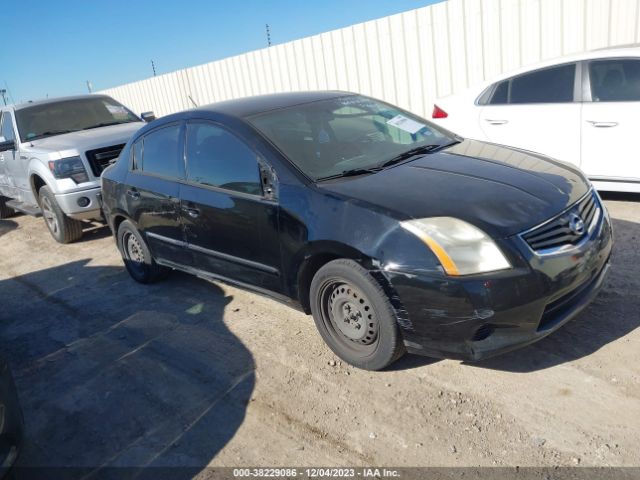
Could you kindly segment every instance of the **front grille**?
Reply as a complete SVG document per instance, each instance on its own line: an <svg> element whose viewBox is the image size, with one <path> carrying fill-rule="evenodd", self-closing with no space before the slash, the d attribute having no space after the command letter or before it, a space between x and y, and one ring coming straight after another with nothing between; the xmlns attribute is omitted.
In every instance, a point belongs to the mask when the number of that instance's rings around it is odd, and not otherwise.
<svg viewBox="0 0 640 480"><path fill-rule="evenodd" d="M110 161L118 157L125 145L126 144L121 144L92 150L85 152L88 161L94 175L94 176L99 177L103 171L109 164Z"/></svg>
<svg viewBox="0 0 640 480"><path fill-rule="evenodd" d="M581 241L588 233L589 228L600 208L596 194L592 190L587 195L571 208L552 220L523 234L522 237L534 251L538 252L550 249L554 249L569 245L574 245ZM584 227L582 232L578 232L570 228L570 224L576 215L583 221Z"/></svg>

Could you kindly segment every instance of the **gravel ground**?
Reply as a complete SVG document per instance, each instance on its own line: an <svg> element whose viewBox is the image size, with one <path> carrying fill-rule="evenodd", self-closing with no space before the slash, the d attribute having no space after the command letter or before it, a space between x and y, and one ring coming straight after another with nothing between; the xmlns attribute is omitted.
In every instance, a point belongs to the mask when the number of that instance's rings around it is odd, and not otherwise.
<svg viewBox="0 0 640 480"><path fill-rule="evenodd" d="M611 273L603 292L581 316L541 342L521 350L475 364L407 356L387 371L374 373L357 370L340 362L320 340L311 318L270 299L224 285L174 272L167 281L149 287L130 281L107 229L98 227L77 244L62 246L52 242L41 219L22 216L0 222L0 343L14 371L26 419L26 440L19 464L23 466L77 466L93 468L108 466L307 466L383 465L406 466L640 466L640 277L640 198L617 196L605 201L613 218L616 242Z"/></svg>

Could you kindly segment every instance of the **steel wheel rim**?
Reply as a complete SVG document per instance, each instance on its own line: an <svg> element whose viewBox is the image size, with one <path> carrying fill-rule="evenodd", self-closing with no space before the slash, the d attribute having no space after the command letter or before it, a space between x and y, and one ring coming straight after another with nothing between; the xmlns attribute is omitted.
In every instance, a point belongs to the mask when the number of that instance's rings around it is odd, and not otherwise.
<svg viewBox="0 0 640 480"><path fill-rule="evenodd" d="M344 347L358 354L371 354L377 347L379 336L379 322L372 303L364 293L347 281L340 279L333 279L326 282L321 290L320 298L322 319L330 335Z"/></svg>
<svg viewBox="0 0 640 480"><path fill-rule="evenodd" d="M54 212L51 202L48 198L43 196L42 201L42 212L48 227L52 233L57 235L59 230L59 226L57 217Z"/></svg>
<svg viewBox="0 0 640 480"><path fill-rule="evenodd" d="M124 255L128 265L136 271L136 273L142 273L145 265L145 258L141 243L135 235L127 231L123 238L123 247Z"/></svg>

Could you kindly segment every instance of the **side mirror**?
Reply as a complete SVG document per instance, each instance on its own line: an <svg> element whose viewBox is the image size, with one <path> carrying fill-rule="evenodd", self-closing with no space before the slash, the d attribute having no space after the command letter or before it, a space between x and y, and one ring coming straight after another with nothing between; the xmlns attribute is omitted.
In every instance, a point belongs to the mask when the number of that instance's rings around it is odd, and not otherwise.
<svg viewBox="0 0 640 480"><path fill-rule="evenodd" d="M8 151L16 149L16 145L14 140L9 140L7 141L4 137L0 136L0 152Z"/></svg>
<svg viewBox="0 0 640 480"><path fill-rule="evenodd" d="M156 119L156 117L153 111L147 111L149 112L145 112L141 113L141 116L142 120L148 123L151 122Z"/></svg>
<svg viewBox="0 0 640 480"><path fill-rule="evenodd" d="M263 193L265 199L273 201L277 201L278 197L278 178L276 173L272 166L268 165L265 161L260 158L258 160Z"/></svg>

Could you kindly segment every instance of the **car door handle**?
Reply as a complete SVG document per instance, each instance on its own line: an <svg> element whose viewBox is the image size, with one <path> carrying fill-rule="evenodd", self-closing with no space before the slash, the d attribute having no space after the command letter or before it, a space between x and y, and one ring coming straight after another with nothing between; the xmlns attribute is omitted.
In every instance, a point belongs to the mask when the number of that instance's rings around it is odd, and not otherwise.
<svg viewBox="0 0 640 480"><path fill-rule="evenodd" d="M508 120L498 119L485 119L485 121L492 125L503 125L508 123Z"/></svg>
<svg viewBox="0 0 640 480"><path fill-rule="evenodd" d="M595 121L587 120L587 123L591 124L594 127L603 128L607 128L614 127L618 125L618 122L609 122Z"/></svg>
<svg viewBox="0 0 640 480"><path fill-rule="evenodd" d="M140 198L140 194L138 191L134 190L127 190L126 193L128 196L134 199L138 199Z"/></svg>
<svg viewBox="0 0 640 480"><path fill-rule="evenodd" d="M194 207L182 206L181 208L183 212L184 212L193 218L197 218L200 214L200 210Z"/></svg>

